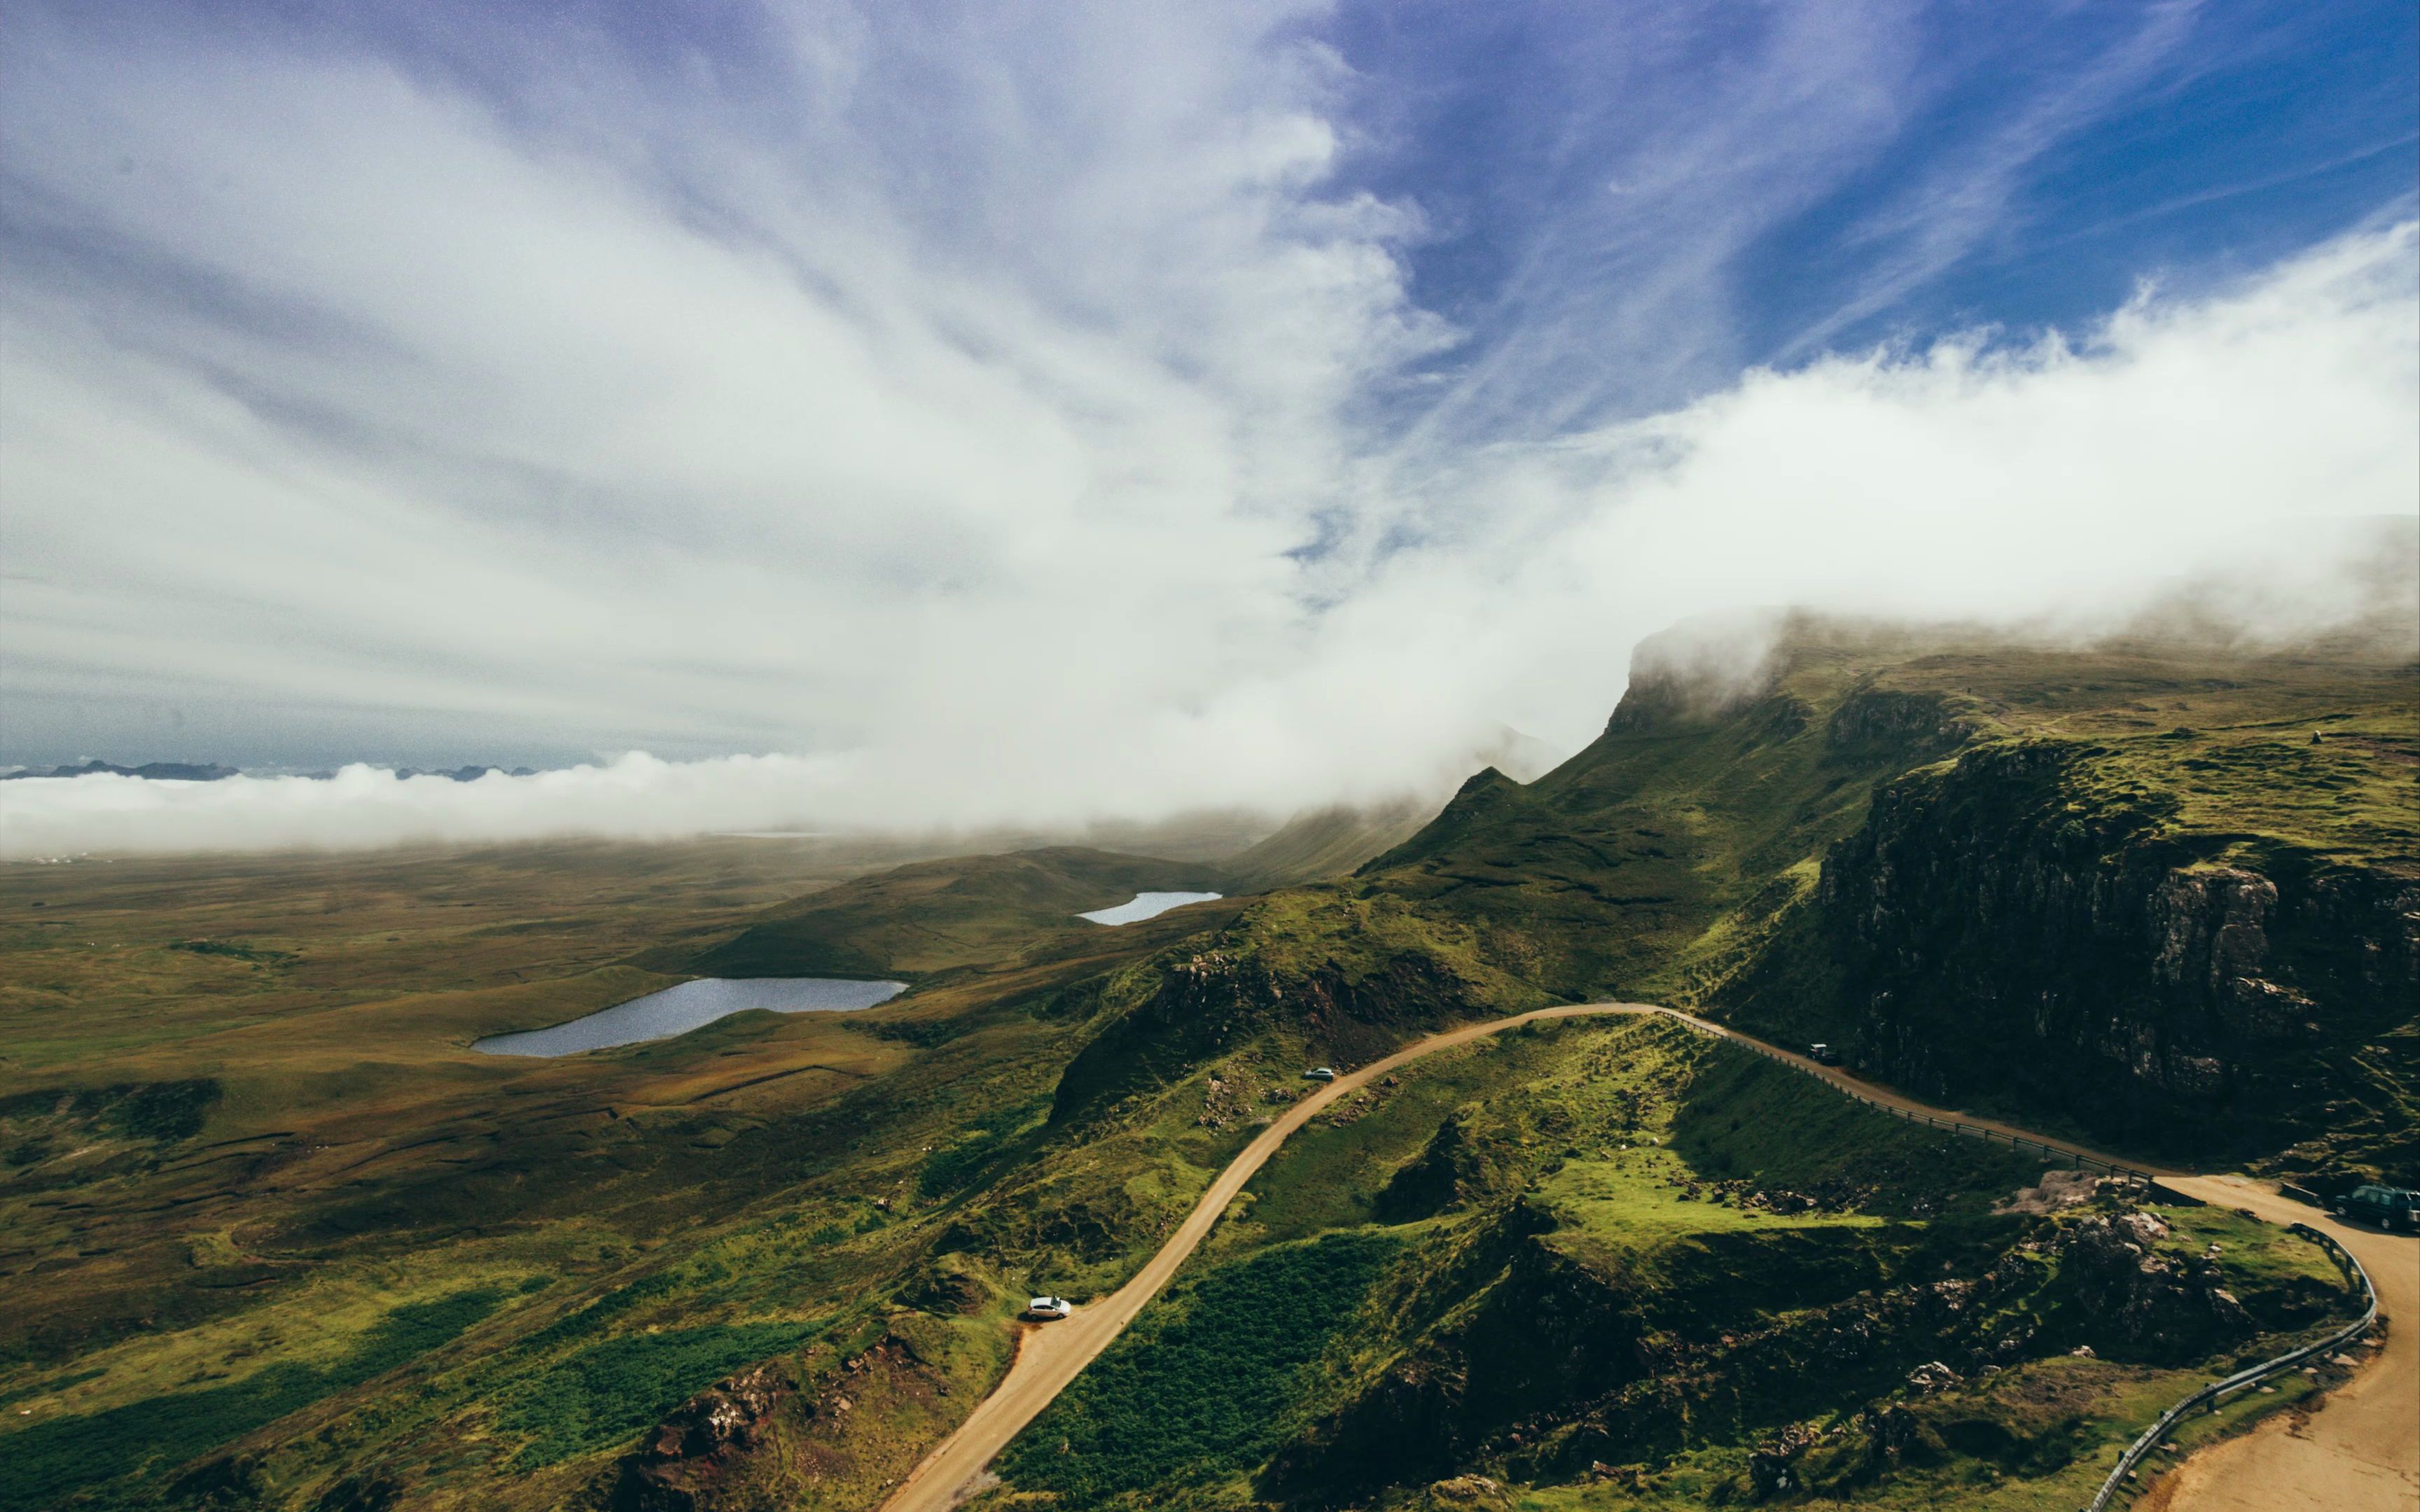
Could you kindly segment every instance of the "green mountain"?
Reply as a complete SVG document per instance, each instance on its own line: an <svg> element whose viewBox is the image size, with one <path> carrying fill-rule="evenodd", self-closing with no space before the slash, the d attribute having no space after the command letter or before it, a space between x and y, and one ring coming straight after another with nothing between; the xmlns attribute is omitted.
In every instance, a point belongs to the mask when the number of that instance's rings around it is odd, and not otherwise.
<svg viewBox="0 0 2420 1512"><path fill-rule="evenodd" d="M2280 1160L2307 1170L2348 1161L2420 1175L2412 1007L2420 989L2420 812L2413 804L2420 731L2412 665L2353 651L2250 656L2152 643L2066 653L1801 622L1788 627L1752 680L1727 687L1659 672L1655 646L1601 739L1528 789L1482 773L1426 832L1361 870L1357 884L1476 930L1481 955L1566 996L1639 995L1707 1008L1775 1038L1831 1041L1870 1073L1930 1097L2001 1107L2169 1156Z"/></svg>
<svg viewBox="0 0 2420 1512"><path fill-rule="evenodd" d="M1302 1021L1342 1053L1409 1011L1422 1023L1559 1000L1640 997L1698 1007L1783 1040L1827 1040L1873 1074L1932 1097L2001 1109L2164 1155L2413 1174L2420 1164L2412 1003L2420 986L2420 821L2412 789L2420 745L2413 667L2360 648L2259 656L2155 642L2062 652L1931 632L1800 619L1740 665L1682 636L1642 646L1630 690L1596 742L1531 785L1482 770L1426 826L1345 878L1258 903L1221 938L1217 958L1245 1015L1293 981L1324 1007ZM1203 984L1189 979L1155 1015L1171 1025L1200 1021Z"/></svg>

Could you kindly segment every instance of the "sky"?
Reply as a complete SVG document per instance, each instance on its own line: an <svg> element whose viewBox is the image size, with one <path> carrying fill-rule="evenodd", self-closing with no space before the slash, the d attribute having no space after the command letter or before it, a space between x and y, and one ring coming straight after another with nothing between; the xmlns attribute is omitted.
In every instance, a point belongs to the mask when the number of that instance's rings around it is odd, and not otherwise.
<svg viewBox="0 0 2420 1512"><path fill-rule="evenodd" d="M2193 582L2226 582L2256 634L2291 635L2343 612L2420 505L2420 44L2409 4L114 4L8 1L0 36L0 764L215 760L271 775L365 764L554 767L537 779L16 782L0 789L0 855L770 827L1065 823L1430 791L1519 733L1568 752L1602 728L1639 639L1679 620L1793 606L2091 630Z"/></svg>

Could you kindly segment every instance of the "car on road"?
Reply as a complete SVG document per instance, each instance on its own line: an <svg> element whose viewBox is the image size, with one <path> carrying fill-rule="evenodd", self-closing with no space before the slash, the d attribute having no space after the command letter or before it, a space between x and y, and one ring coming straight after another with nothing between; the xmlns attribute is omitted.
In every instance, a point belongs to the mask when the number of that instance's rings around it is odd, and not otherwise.
<svg viewBox="0 0 2420 1512"><path fill-rule="evenodd" d="M1819 1064L1826 1066L1834 1066L1840 1064L1840 1058L1837 1052L1826 1042L1813 1042L1808 1045L1807 1057Z"/></svg>
<svg viewBox="0 0 2420 1512"><path fill-rule="evenodd" d="M2372 1223L2388 1231L2420 1232L2420 1192L2365 1182L2338 1200L2334 1209L2337 1216Z"/></svg>
<svg viewBox="0 0 2420 1512"><path fill-rule="evenodd" d="M1072 1315L1074 1304L1067 1300L1057 1296L1046 1295L1031 1297L1025 1310L1026 1316L1036 1320L1049 1320L1064 1319Z"/></svg>
<svg viewBox="0 0 2420 1512"><path fill-rule="evenodd" d="M1320 1082L1332 1082L1337 1076L1335 1070L1329 1067L1322 1066L1310 1069L1303 1072L1303 1079Z"/></svg>

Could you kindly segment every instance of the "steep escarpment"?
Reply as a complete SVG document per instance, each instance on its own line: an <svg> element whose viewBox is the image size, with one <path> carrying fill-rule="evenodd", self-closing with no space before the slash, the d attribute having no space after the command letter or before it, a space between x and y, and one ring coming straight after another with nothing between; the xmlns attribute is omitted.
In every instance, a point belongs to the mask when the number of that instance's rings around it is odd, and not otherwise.
<svg viewBox="0 0 2420 1512"><path fill-rule="evenodd" d="M2218 828L2189 810L2190 742L2155 741L2148 752L2095 743L2036 739L1990 745L1879 789L1865 825L1827 850L1804 921L1776 944L1767 973L1802 995L1795 1024L1842 1044L1857 1067L1929 1096L2055 1111L2103 1138L2187 1157L2242 1159L2357 1144L2370 1164L2408 1172L2420 1153L2395 1043L2408 1034L2420 994L2420 868L2313 839ZM1751 973L1739 995L1770 1012L1782 994Z"/></svg>
<svg viewBox="0 0 2420 1512"><path fill-rule="evenodd" d="M1361 870L1353 886L1467 930L1481 959L1545 992L1568 997L1646 996L1706 1006L1772 1038L1835 1042L1869 1073L1921 1093L2067 1122L2109 1142L2184 1159L2281 1161L2295 1171L2420 1173L2420 720L2412 667L2354 650L2278 656L2163 643L2075 651L1801 619L1782 623L1762 650L1712 652L1703 634L1641 646L1629 689L1601 738L1557 771L1527 786L1483 772L1424 831Z"/></svg>

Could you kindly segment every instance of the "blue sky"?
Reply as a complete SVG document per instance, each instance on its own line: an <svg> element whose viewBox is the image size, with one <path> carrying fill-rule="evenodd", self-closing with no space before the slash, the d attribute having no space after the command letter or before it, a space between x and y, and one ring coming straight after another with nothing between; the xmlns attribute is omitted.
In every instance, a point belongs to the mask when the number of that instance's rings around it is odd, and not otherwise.
<svg viewBox="0 0 2420 1512"><path fill-rule="evenodd" d="M809 763L815 806L882 822L1301 800L1435 781L1511 725L1568 748L1603 720L1635 640L1675 619L1793 603L2031 623L2124 606L2206 570L2201 543L2336 539L2308 521L2411 514L2419 46L2409 5L2164 4L1105 4L52 5L18 0L0 37L1 759L556 764L638 748L693 763L755 751Z"/></svg>
<svg viewBox="0 0 2420 1512"><path fill-rule="evenodd" d="M1990 325L2018 334L2086 321L2121 303L2148 278L2184 289L2240 275L2367 221L2409 212L2414 190L2415 10L2397 4L2144 6L1637 7L1397 5L1353 6L1313 27L1359 74L1350 117L1363 135L1342 181L1421 207L1435 239L1407 248L1411 297L1470 332L1441 368L1480 366L1487 350L1555 331L1573 351L1523 362L1481 411L1497 425L1523 409L1563 424L1671 404L1730 380L1740 368ZM1673 337L1655 350L1605 351L1596 333L1629 323ZM1528 391L1549 374L1550 398Z"/></svg>

